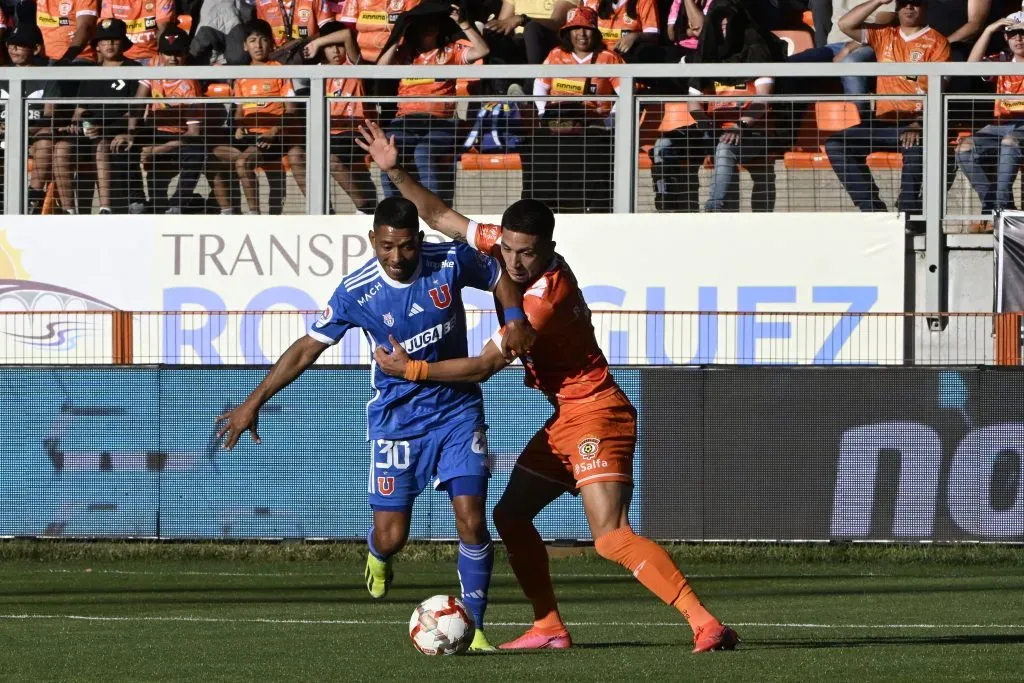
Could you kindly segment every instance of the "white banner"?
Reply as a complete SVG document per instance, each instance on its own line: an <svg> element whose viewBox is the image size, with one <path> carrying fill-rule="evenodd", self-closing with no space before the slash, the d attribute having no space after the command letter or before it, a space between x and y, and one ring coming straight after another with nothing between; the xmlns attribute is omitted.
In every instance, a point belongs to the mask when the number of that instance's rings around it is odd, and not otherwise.
<svg viewBox="0 0 1024 683"><path fill-rule="evenodd" d="M830 313L901 312L904 300L904 229L897 217L883 214L690 214L559 215L555 235L559 251L572 266L593 311L700 311L705 316L594 316L602 344L613 362L653 363L780 362L829 362L884 358L888 363L901 361L902 327L882 339L853 318L826 315ZM0 231L0 311L67 311L116 309L139 311L272 311L321 309L340 280L372 256L367 237L371 218L363 216L133 216L9 217ZM159 333L142 330L135 334L136 358L167 362L191 362L214 351L219 362L272 361L291 340L264 331L268 315L245 329L231 329L196 315L167 317ZM796 316L713 316L708 314L732 311L825 313L812 324ZM466 291L467 309L492 309L489 293ZM340 360L357 363L367 357L353 335ZM290 323L288 334L301 334L301 323ZM481 327L494 325L493 318L477 316ZM487 339L484 329L471 331L472 339ZM197 349L196 325L207 338Z"/></svg>

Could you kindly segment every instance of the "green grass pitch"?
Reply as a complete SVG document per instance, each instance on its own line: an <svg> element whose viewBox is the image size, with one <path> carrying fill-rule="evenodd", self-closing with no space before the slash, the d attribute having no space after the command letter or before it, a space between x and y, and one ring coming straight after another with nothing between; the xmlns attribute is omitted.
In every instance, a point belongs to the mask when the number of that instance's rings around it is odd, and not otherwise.
<svg viewBox="0 0 1024 683"><path fill-rule="evenodd" d="M691 634L676 612L658 602L625 571L592 555L552 560L556 587L576 644L572 651L429 658L412 650L406 627L414 605L432 594L458 592L451 546L418 546L397 563L394 589L383 602L370 601L362 581L362 548L355 545L257 545L96 544L0 542L0 680L118 681L123 680L255 681L510 680L797 680L1021 680L1024 658L1024 550L1015 547L677 546L671 550L708 606L739 631L743 642L737 651L691 656ZM500 551L491 592L487 634L496 643L520 634L531 615Z"/></svg>

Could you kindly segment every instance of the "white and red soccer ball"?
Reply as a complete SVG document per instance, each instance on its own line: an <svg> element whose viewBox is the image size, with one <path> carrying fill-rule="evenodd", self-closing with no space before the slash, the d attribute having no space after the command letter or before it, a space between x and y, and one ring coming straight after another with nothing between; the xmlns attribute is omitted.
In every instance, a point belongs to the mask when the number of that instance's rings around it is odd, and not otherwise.
<svg viewBox="0 0 1024 683"><path fill-rule="evenodd" d="M416 607L410 619L410 637L414 646L419 652L429 655L441 655L462 654L467 650L473 639L475 631L474 621L463 602L452 596L437 595L425 600Z"/></svg>

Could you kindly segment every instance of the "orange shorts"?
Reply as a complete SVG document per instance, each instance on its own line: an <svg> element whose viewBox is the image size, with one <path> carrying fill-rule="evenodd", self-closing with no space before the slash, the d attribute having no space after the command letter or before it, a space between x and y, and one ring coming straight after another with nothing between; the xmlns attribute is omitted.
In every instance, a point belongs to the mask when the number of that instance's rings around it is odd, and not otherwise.
<svg viewBox="0 0 1024 683"><path fill-rule="evenodd" d="M622 391L616 391L609 396L592 401L558 405L554 414L529 442L517 462L517 467L537 476L562 485L571 492L591 483L610 481L633 483L633 459L636 441L636 411Z"/></svg>

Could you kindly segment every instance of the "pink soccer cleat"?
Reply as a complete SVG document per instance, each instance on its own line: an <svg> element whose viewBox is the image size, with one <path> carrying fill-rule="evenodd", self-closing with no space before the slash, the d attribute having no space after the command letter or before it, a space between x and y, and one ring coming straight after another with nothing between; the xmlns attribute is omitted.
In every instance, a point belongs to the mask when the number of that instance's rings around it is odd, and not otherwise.
<svg viewBox="0 0 1024 683"><path fill-rule="evenodd" d="M699 629L694 637L694 646L693 653L698 653L722 650L733 650L739 642L738 634L728 626L716 622L715 624Z"/></svg>
<svg viewBox="0 0 1024 683"><path fill-rule="evenodd" d="M500 650L526 650L549 649L568 649L573 645L568 631L564 630L557 632L547 632L532 626L525 634L514 640L498 646Z"/></svg>

